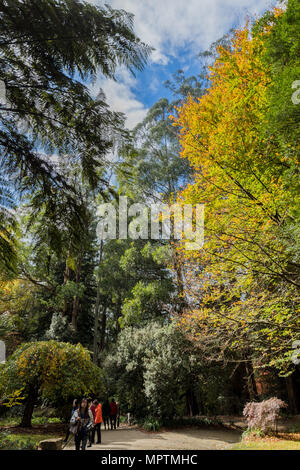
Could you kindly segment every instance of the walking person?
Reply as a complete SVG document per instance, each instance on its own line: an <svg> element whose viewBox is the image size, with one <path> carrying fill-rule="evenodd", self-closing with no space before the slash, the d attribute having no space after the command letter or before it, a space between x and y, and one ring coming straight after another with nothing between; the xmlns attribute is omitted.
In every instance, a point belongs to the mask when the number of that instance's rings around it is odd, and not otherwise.
<svg viewBox="0 0 300 470"><path fill-rule="evenodd" d="M96 431L97 433L97 440L96 444L101 444L101 425L103 421L102 410L102 404L97 402L97 406L95 412L95 425L92 432L93 432L93 443L94 441Z"/></svg>
<svg viewBox="0 0 300 470"><path fill-rule="evenodd" d="M109 401L108 402L107 398L103 404L102 409L102 414L104 426L104 430L109 429L110 412L110 408Z"/></svg>
<svg viewBox="0 0 300 470"><path fill-rule="evenodd" d="M120 427L120 406L118 402L116 403L117 407L117 411L118 409L117 414L117 427Z"/></svg>
<svg viewBox="0 0 300 470"><path fill-rule="evenodd" d="M80 451L80 445L82 450L86 449L87 440L88 438L88 434L94 423L92 411L89 408L87 399L82 399L78 409L73 413L71 420L71 424L78 424L78 428L77 432L75 436L75 449Z"/></svg>
<svg viewBox="0 0 300 470"><path fill-rule="evenodd" d="M116 403L113 397L110 404L110 419L111 429L116 429L116 424L118 408Z"/></svg>
<svg viewBox="0 0 300 470"><path fill-rule="evenodd" d="M98 402L97 400L93 400L91 403L89 408L93 415L94 424L95 424L96 412L96 408L98 404ZM87 447L91 447L94 443L95 431L94 433L95 427L95 425L89 432L89 443Z"/></svg>
<svg viewBox="0 0 300 470"><path fill-rule="evenodd" d="M71 419L73 415L73 414L76 410L78 407L78 400L76 399L74 399L71 413ZM65 438L63 442L65 444L67 443L70 435L70 426L68 423L68 425Z"/></svg>

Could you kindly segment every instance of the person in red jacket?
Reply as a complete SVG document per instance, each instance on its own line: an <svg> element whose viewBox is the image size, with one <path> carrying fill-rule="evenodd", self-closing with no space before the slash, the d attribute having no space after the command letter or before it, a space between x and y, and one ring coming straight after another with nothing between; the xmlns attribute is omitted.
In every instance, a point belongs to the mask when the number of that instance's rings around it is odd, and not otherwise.
<svg viewBox="0 0 300 470"><path fill-rule="evenodd" d="M96 444L101 444L101 425L103 421L102 412L102 405L97 400L97 405L95 411L95 425L93 431L93 436L92 438L94 442L94 439L96 431L97 431L97 440Z"/></svg>
<svg viewBox="0 0 300 470"><path fill-rule="evenodd" d="M110 404L110 417L111 429L116 429L116 424L118 409L118 407L113 397Z"/></svg>

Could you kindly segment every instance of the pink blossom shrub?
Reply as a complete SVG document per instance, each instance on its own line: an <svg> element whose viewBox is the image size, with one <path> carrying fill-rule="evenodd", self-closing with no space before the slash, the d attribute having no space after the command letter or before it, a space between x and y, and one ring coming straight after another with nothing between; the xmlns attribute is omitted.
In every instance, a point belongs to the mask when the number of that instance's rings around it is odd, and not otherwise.
<svg viewBox="0 0 300 470"><path fill-rule="evenodd" d="M263 431L267 431L271 429L276 424L276 420L279 416L281 408L287 407L287 404L281 400L275 397L270 398L261 402L250 402L245 405L243 412L243 414L246 418L247 424L249 430L257 429L261 429Z"/></svg>

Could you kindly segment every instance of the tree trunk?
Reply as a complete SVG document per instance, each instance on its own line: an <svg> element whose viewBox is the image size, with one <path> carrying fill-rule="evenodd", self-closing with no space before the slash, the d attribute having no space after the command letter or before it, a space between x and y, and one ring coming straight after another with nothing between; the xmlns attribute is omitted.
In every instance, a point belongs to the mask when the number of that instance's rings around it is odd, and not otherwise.
<svg viewBox="0 0 300 470"><path fill-rule="evenodd" d="M287 389L289 406L292 413L293 414L297 414L298 409L297 404L297 402L294 387L293 380L292 376L289 376L285 378L286 386Z"/></svg>
<svg viewBox="0 0 300 470"><path fill-rule="evenodd" d="M97 293L97 295L95 308L94 323L94 327L93 346L93 361L96 365L98 358L98 334L99 314L100 294L100 287L98 282Z"/></svg>
<svg viewBox="0 0 300 470"><path fill-rule="evenodd" d="M71 270L69 266L68 267L67 262L66 260L66 265L64 275L64 279L63 284L65 285L70 278Z"/></svg>
<svg viewBox="0 0 300 470"><path fill-rule="evenodd" d="M22 427L32 427L31 423L32 415L34 410L34 406L37 400L38 394L37 395L37 390L35 388L31 387L29 391L29 393L28 397L26 401L25 407L23 415L22 420L19 426Z"/></svg>
<svg viewBox="0 0 300 470"><path fill-rule="evenodd" d="M63 284L64 285L70 280L71 272L71 270L67 263L67 259L65 268ZM69 310L69 305L67 301L68 300L64 300L63 313L64 316L68 316Z"/></svg>
<svg viewBox="0 0 300 470"><path fill-rule="evenodd" d="M97 364L98 358L98 331L99 319L100 297L100 291L101 285L100 280L98 280L97 289L97 294L95 307L94 322L94 327L93 348L93 361L96 365ZM103 251L103 241L102 239L100 243L99 260L99 268L102 261Z"/></svg>
<svg viewBox="0 0 300 470"><path fill-rule="evenodd" d="M72 317L72 326L75 332L77 332L77 321L79 310L79 299L78 295L75 295L73 300ZM81 266L81 258L77 261L76 270L75 280L76 284L79 284L80 282Z"/></svg>
<svg viewBox="0 0 300 470"><path fill-rule="evenodd" d="M178 254L175 248L174 253L173 261L174 265L174 269L176 274L176 279L177 287L179 302L179 313L182 313L186 304L184 288L184 284L183 277L182 269Z"/></svg>
<svg viewBox="0 0 300 470"><path fill-rule="evenodd" d="M250 361L245 364L247 376L247 385L248 389L249 397L251 401L255 401L257 397L257 391L255 382L254 378L253 367L251 362Z"/></svg>
<svg viewBox="0 0 300 470"><path fill-rule="evenodd" d="M186 412L187 416L192 416L192 410L190 396L190 390L187 390L186 395Z"/></svg>
<svg viewBox="0 0 300 470"><path fill-rule="evenodd" d="M76 330L77 332L77 321L79 310L79 299L78 295L75 295L73 300L72 317L72 326L75 332ZM76 266L75 281L78 286L80 282L81 266L81 262L82 258L80 257L77 261Z"/></svg>
<svg viewBox="0 0 300 470"><path fill-rule="evenodd" d="M73 301L72 316L72 326L74 331L77 332L77 320L79 308L79 300L78 296L75 296Z"/></svg>
<svg viewBox="0 0 300 470"><path fill-rule="evenodd" d="M105 341L106 323L107 317L106 315L107 307L105 306L102 313L101 324L101 328L100 345L100 352L104 350Z"/></svg>
<svg viewBox="0 0 300 470"><path fill-rule="evenodd" d="M117 335L119 334L121 330L119 320L120 316L121 318L122 310L122 300L121 295L118 295L117 303L116 314L116 331Z"/></svg>

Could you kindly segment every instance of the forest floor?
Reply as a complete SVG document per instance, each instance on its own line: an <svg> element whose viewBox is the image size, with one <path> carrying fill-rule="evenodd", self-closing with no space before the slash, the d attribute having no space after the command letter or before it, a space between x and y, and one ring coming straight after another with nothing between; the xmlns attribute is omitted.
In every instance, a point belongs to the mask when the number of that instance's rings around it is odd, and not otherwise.
<svg viewBox="0 0 300 470"><path fill-rule="evenodd" d="M121 427L116 430L102 430L102 445L94 445L86 450L211 450L290 450L294 449L300 450L300 429L287 432L279 432L275 435L262 438L247 438L242 440L242 430L206 427L201 428L189 426L173 429L163 429L157 432L148 432L136 426L129 427L121 423ZM53 423L46 425L35 425L29 429L20 428L16 426L0 426L0 450L19 449L36 449L39 442L45 439L64 438L66 425ZM74 450L74 443L71 441L65 450Z"/></svg>
<svg viewBox="0 0 300 470"><path fill-rule="evenodd" d="M122 426L115 430L102 430L102 445L94 445L87 450L224 450L230 448L241 440L241 433L236 431L217 429L203 429L185 428L173 430L162 430L158 432L148 432L136 427ZM74 444L70 443L64 450L70 450L74 449Z"/></svg>
<svg viewBox="0 0 300 470"><path fill-rule="evenodd" d="M102 430L102 445L94 445L87 450L201 450L224 450L228 449L241 450L269 450L300 449L300 415L279 420L277 424L277 434L263 438L255 439L242 439L242 433L246 427L245 418L234 416L218 416L218 421L224 425L208 426L200 426L187 425L176 428L164 428L156 432L149 432L137 426L130 426L121 422L121 427L116 430ZM33 417L33 428L21 428L17 426L20 418L0 418L0 450L7 449L34 449L41 440L53 438L63 438L66 431L66 424L59 423L57 418L49 418L47 424L42 421L46 418ZM72 441L65 450L75 449Z"/></svg>

